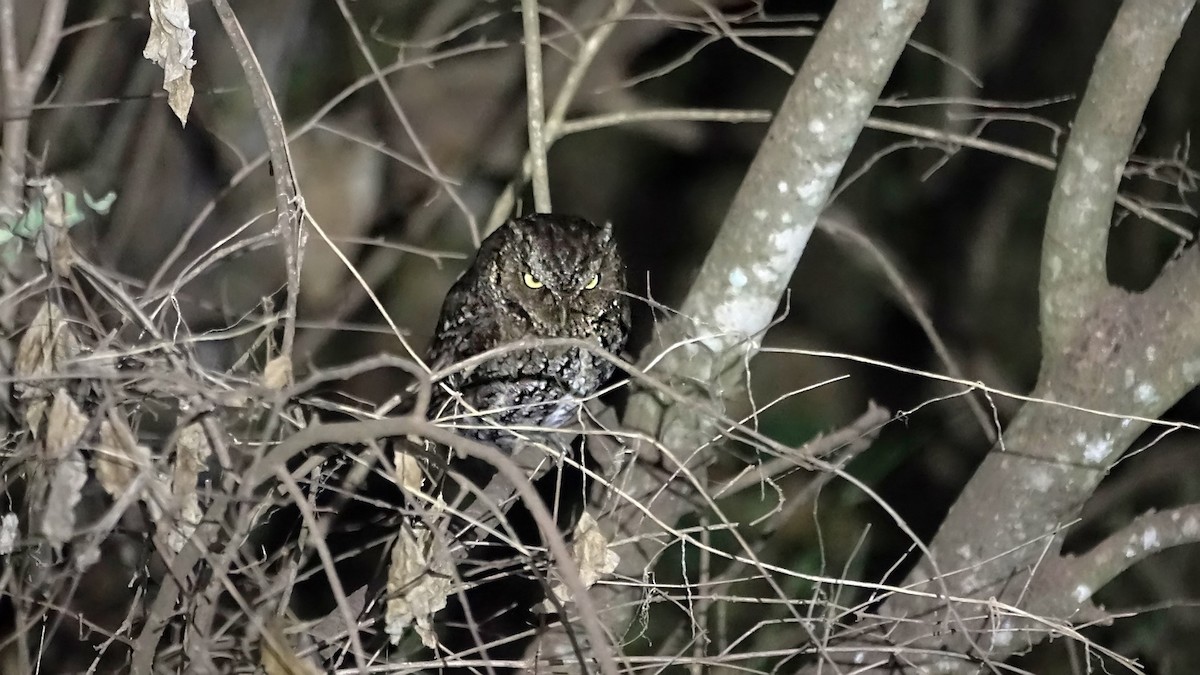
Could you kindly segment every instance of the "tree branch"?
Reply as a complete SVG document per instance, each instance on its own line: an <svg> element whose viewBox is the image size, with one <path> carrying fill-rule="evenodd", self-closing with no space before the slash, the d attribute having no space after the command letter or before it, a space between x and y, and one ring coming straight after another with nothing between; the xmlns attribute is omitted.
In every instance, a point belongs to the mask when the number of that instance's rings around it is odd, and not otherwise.
<svg viewBox="0 0 1200 675"><path fill-rule="evenodd" d="M522 8L526 81L529 147L532 165L532 182L536 212L547 213L551 211L547 161L547 139L545 131L545 114L540 29L540 15L537 0L522 0Z"/></svg>
<svg viewBox="0 0 1200 675"><path fill-rule="evenodd" d="M640 366L664 379L703 385L717 383L721 374L755 353L758 334L770 324L811 233L850 152L926 5L928 0L897 0L888 7L866 0L840 0L832 10L785 97L735 198L697 279L683 303L680 317L659 325L652 342L670 353L664 356L648 348ZM646 393L632 396L624 424L658 439L687 463L718 434L712 419L694 400L682 406ZM635 465L621 485L626 494L654 495L657 521L671 523L691 508L686 499L672 494L649 468ZM609 522L622 537L651 539L655 524L630 508L616 511ZM670 541L637 547L623 556L617 572L637 579L647 574L660 548ZM614 596L606 605L625 608L614 621L622 622L637 605L627 597L641 592L635 587L603 589ZM716 384L713 398L724 398L726 393Z"/></svg>
<svg viewBox="0 0 1200 675"><path fill-rule="evenodd" d="M1005 144L979 138L975 135L967 135L873 116L866 123L867 128L889 132L946 143L952 145L973 148L1022 161L1032 165L1053 171L1059 166L1055 158ZM1117 204L1139 217L1154 223L1186 241L1192 241L1196 236L1189 230L1141 204L1136 200L1124 195L1118 195L1115 200Z"/></svg>
<svg viewBox="0 0 1200 675"><path fill-rule="evenodd" d="M1095 73L1062 164L1048 220L1042 280L1043 364L1033 398L1062 402L1077 408L1026 403L956 501L931 544L932 559L919 563L904 584L916 590L945 584L952 599L895 595L883 605L875 628L857 627L866 663L892 664L893 655L879 644L903 645L912 655L909 666L950 673L976 671L975 659L1001 659L1047 635L1046 624L1069 621L1078 601L1068 610L1039 588L1062 577L1059 551L1065 530L1112 465L1144 430L1200 381L1200 311L1192 300L1200 290L1200 254L1193 248L1167 266L1149 291L1135 295L1110 287L1104 275L1109 220L1119 180L1145 100L1194 0L1126 1L1098 59ZM966 599L977 601L990 598L1038 615L1043 629L1016 638L1005 631L995 635L986 617L971 620L968 631L942 631L937 626ZM939 580L931 576L937 568L962 570ZM1141 100L1135 111L1120 100L1128 95ZM1080 409L1110 411L1118 416L1088 414ZM1098 109L1123 106L1121 115ZM1124 139L1119 147L1110 141L1110 133ZM1159 44L1139 43L1153 36Z"/></svg>
<svg viewBox="0 0 1200 675"><path fill-rule="evenodd" d="M1048 361L1061 353L1108 284L1106 261L1113 204L1144 110L1195 0L1158 0L1123 3L1098 57L1060 164L1047 218L1042 260L1040 320L1044 359Z"/></svg>
<svg viewBox="0 0 1200 675"><path fill-rule="evenodd" d="M571 555L553 516L521 468L509 457L492 446L466 439L420 418L407 416L373 420L312 425L288 437L246 471L243 492L250 493L254 487L286 466L288 459L308 448L327 443L350 445L387 437L419 436L453 449L461 455L481 460L495 467L499 474L511 483L534 519L543 541L553 556L557 568L577 605L579 618L588 637L600 671L608 675L616 675L618 661L599 621L597 606L580 576L578 566Z"/></svg>
<svg viewBox="0 0 1200 675"><path fill-rule="evenodd" d="M659 325L653 342L664 349L687 337L700 336L702 344L691 342L667 355L658 367L667 377L715 383L728 368L755 353L758 334L770 324L795 268L847 158L912 31L924 11L927 0L907 0L885 9L865 0L843 0L834 7L792 85L740 187L696 281L682 305L679 318ZM683 415L677 422L662 422L670 413L643 395L633 399L625 422L635 428L658 434L668 447L698 447L711 437L709 425ZM661 356L648 349L642 365L653 364Z"/></svg>
<svg viewBox="0 0 1200 675"><path fill-rule="evenodd" d="M14 0L0 0L0 73L4 80L3 150L0 154L0 216L21 213L21 199L26 177L27 149L30 122L29 117L36 95L59 43L67 4L66 0L46 0L42 5L41 19L32 49L25 65L21 66L17 46Z"/></svg>
<svg viewBox="0 0 1200 675"><path fill-rule="evenodd" d="M843 0L834 7L798 73L736 195L699 274L680 309L701 334L710 350L723 358L740 358L735 352L769 324L843 166L927 3L923 0L900 0L888 8L863 0Z"/></svg>
<svg viewBox="0 0 1200 675"><path fill-rule="evenodd" d="M288 359L287 382L291 381L290 358L295 335L296 310L299 294L299 269L303 254L303 239L296 185L283 121L264 73L238 19L226 0L211 0L241 65L266 138L272 165L275 188L276 220L275 233L284 239L287 274L287 294L281 355Z"/></svg>
<svg viewBox="0 0 1200 675"><path fill-rule="evenodd" d="M1064 577L1075 582L1059 590L1059 594L1070 597L1077 603L1081 603L1130 567L1158 552L1178 546L1200 542L1200 504L1192 504L1178 508L1144 514L1081 556L1063 559Z"/></svg>
<svg viewBox="0 0 1200 675"><path fill-rule="evenodd" d="M726 498L750 487L760 485L766 480L773 479L785 472L805 468L807 460L827 456L852 444L861 443L868 445L877 437L880 430L891 418L890 411L869 401L867 410L856 419L841 428L816 437L795 450L794 455L773 458L756 467L748 467L736 477L715 487L713 494L714 499Z"/></svg>

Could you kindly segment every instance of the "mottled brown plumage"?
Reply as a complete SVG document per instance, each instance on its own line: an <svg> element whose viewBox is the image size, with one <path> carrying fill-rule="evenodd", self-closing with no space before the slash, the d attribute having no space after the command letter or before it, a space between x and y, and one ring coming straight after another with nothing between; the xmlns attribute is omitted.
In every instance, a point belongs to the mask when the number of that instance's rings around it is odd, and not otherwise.
<svg viewBox="0 0 1200 675"><path fill-rule="evenodd" d="M599 226L581 218L559 214L534 214L506 222L483 242L472 264L446 295L429 355L432 367L439 369L516 341L540 338L576 338L594 345L596 349L613 355L622 351L628 335L630 316L623 266L609 226ZM462 434L508 448L516 438L514 430L527 433L534 428L560 428L576 415L581 400L593 395L613 375L614 364L600 355L578 347L537 345L505 353L447 378L445 382L462 396L462 403L439 387L434 392L430 414L455 420Z"/></svg>

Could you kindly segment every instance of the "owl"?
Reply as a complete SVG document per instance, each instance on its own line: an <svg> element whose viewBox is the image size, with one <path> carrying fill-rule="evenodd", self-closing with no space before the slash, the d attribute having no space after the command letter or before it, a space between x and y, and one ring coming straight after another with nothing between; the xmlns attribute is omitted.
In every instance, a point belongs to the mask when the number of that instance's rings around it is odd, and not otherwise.
<svg viewBox="0 0 1200 675"><path fill-rule="evenodd" d="M428 355L435 370L519 340L543 338L576 338L612 355L622 351L629 333L630 309L623 266L609 225L600 226L570 215L538 213L508 221L484 240L473 262L447 293ZM436 385L431 402L431 416L452 421L462 435L508 449L521 434L562 427L575 416L583 400L596 393L615 371L613 363L598 354L575 346L534 346L504 352L467 370L457 370L444 381L462 400Z"/></svg>

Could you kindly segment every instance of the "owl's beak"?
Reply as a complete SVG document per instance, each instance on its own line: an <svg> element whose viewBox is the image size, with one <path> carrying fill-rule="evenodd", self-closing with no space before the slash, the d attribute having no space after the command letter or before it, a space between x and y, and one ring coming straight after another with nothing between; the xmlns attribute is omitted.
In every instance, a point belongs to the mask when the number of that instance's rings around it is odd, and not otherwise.
<svg viewBox="0 0 1200 675"><path fill-rule="evenodd" d="M565 294L556 289L551 288L550 292L554 300L554 304L558 312L560 324L565 324L566 321L569 315L569 304L564 296Z"/></svg>

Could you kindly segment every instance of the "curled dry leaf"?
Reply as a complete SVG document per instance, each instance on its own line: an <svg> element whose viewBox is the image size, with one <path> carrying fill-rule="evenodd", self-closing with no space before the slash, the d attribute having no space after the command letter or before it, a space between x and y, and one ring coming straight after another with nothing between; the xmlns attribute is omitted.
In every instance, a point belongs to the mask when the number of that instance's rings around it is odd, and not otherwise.
<svg viewBox="0 0 1200 675"><path fill-rule="evenodd" d="M40 399L35 401L27 406L24 415L26 426L30 431L35 441L39 436L39 430L48 404L45 399Z"/></svg>
<svg viewBox="0 0 1200 675"><path fill-rule="evenodd" d="M87 469L81 453L76 449L71 449L67 457L58 461L52 470L52 476L44 510L42 516L41 531L51 545L57 550L75 535L75 508L81 498L81 491L87 479Z"/></svg>
<svg viewBox="0 0 1200 675"><path fill-rule="evenodd" d="M408 452L398 450L393 453L393 458L397 483L406 491L424 502L431 513L443 513L447 505L438 494L430 494L422 490L426 477L424 464L414 455Z"/></svg>
<svg viewBox="0 0 1200 675"><path fill-rule="evenodd" d="M421 463L418 459L411 454L397 450L394 454L394 461L397 483L408 492L420 492L424 479L424 474Z"/></svg>
<svg viewBox="0 0 1200 675"><path fill-rule="evenodd" d="M438 643L432 620L434 614L446 606L446 599L452 591L452 578L447 572L445 563L433 561L430 553L432 536L428 530L403 527L393 548L388 580L388 597L386 609L386 631L392 643L398 643L409 626L415 623L416 630L423 644L434 649Z"/></svg>
<svg viewBox="0 0 1200 675"><path fill-rule="evenodd" d="M19 517L14 513L6 513L0 519L0 555L5 555L9 554L14 550L19 537Z"/></svg>
<svg viewBox="0 0 1200 675"><path fill-rule="evenodd" d="M43 449L43 459L48 468L50 479L40 525L41 532L52 546L58 549L74 536L75 508L81 498L81 490L87 479L87 467L77 446L88 424L88 420L65 390L60 389L56 393L47 415L47 431Z"/></svg>
<svg viewBox="0 0 1200 675"><path fill-rule="evenodd" d="M604 576L611 573L619 565L620 556L610 549L608 542L591 513L584 512L575 528L572 544L572 556L578 566L581 579L585 587L589 588ZM554 596L561 602L567 602L570 598L570 591L564 583L559 582L551 589ZM548 599L542 606L548 611L553 611L554 605Z"/></svg>
<svg viewBox="0 0 1200 675"><path fill-rule="evenodd" d="M290 384L292 377L292 363L289 357L285 356L279 356L269 361L266 365L263 372L263 384L269 389L278 391Z"/></svg>
<svg viewBox="0 0 1200 675"><path fill-rule="evenodd" d="M75 449L88 425L88 419L65 389L58 389L48 412L43 460L52 461L65 458L71 450Z"/></svg>
<svg viewBox="0 0 1200 675"><path fill-rule="evenodd" d="M20 341L14 365L14 374L17 381L15 387L24 399L34 400L48 396L48 389L33 382L60 372L66 363L80 353L80 344L70 327L61 308L54 304L44 303L41 307ZM44 406L34 413L32 403L26 413L26 419L30 429L36 429L40 424Z"/></svg>
<svg viewBox="0 0 1200 675"><path fill-rule="evenodd" d="M179 552L194 533L201 521L203 515L197 491L199 475L204 469L213 450L207 435L200 423L193 423L181 430L177 444L177 451L171 481L171 490L176 504L180 505L177 526L168 529L167 541L172 550Z"/></svg>
<svg viewBox="0 0 1200 675"><path fill-rule="evenodd" d="M143 52L143 57L161 66L164 71L164 89L168 94L169 105L184 126L194 94L191 82L191 71L195 63L193 56L193 40L196 32L191 28L187 0L149 0L151 24L148 40Z"/></svg>
<svg viewBox="0 0 1200 675"><path fill-rule="evenodd" d="M127 428L119 429L107 419L100 425L100 441L93 456L93 467L96 472L98 481L108 494L115 499L120 498L130 488L138 474L143 470L148 470L151 465L150 449L133 441L132 432Z"/></svg>

